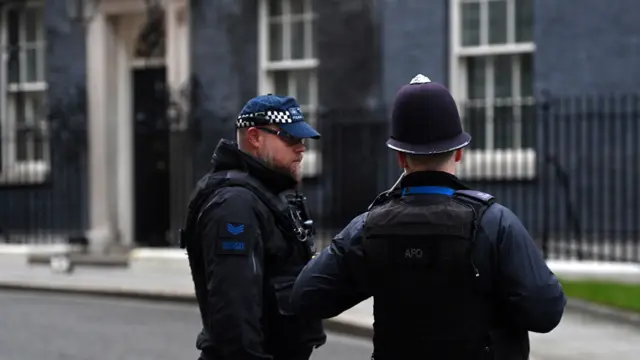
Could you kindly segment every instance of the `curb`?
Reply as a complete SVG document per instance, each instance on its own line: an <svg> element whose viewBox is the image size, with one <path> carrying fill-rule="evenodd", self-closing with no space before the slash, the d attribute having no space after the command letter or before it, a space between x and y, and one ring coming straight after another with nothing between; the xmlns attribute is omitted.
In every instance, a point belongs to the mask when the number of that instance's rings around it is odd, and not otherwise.
<svg viewBox="0 0 640 360"><path fill-rule="evenodd" d="M602 318L602 319L618 323L624 323L636 327L640 327L640 313L633 312L631 311L618 309L608 306L602 305L576 298L570 297L567 302L566 308L573 311Z"/></svg>
<svg viewBox="0 0 640 360"><path fill-rule="evenodd" d="M80 267L125 268L129 267L129 261L128 256L117 255L105 256L99 256L83 254L77 254L71 253L66 255L72 265ZM52 254L41 255L43 254L32 254L27 256L27 265L35 265L50 266L52 257Z"/></svg>
<svg viewBox="0 0 640 360"><path fill-rule="evenodd" d="M138 290L134 291L123 289L108 289L95 287L77 286L63 286L39 284L29 284L14 282L0 282L0 290L7 290L24 292L56 294L66 294L102 298L143 300L153 302L165 302L191 304L197 304L195 296L190 294L183 294L167 292L150 291ZM352 322L337 317L323 320L326 330L347 335L371 339L373 336L373 331L372 327L355 324Z"/></svg>
<svg viewBox="0 0 640 360"><path fill-rule="evenodd" d="M128 252L128 256L129 260L173 260L186 261L188 260L187 255L185 250L177 248L144 248L133 248Z"/></svg>
<svg viewBox="0 0 640 360"><path fill-rule="evenodd" d="M94 288L82 286L65 286L37 284L30 284L6 282L0 283L0 290L6 290L26 292L35 292L57 294L62 294L79 295L93 297L123 299L135 299L148 301L161 302L188 303L195 304L196 300L193 295L165 292L138 290L134 291L123 289L116 289Z"/></svg>

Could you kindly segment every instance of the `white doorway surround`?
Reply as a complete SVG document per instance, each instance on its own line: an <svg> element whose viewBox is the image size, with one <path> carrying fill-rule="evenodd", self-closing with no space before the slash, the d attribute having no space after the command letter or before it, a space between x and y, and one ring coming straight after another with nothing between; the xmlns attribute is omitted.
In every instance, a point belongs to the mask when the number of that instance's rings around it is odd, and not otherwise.
<svg viewBox="0 0 640 360"><path fill-rule="evenodd" d="M89 229L87 235L93 251L100 252L115 244L130 247L135 245L134 231L135 217L133 123L133 114L131 69L143 67L166 67L167 84L172 91L177 91L189 78L189 21L188 0L167 0L161 1L165 11L166 48L164 57L149 59L136 59L134 51L139 32L146 19L146 0L100 0L97 12L88 25L86 34L87 62L88 129L89 157L88 161L89 181Z"/></svg>

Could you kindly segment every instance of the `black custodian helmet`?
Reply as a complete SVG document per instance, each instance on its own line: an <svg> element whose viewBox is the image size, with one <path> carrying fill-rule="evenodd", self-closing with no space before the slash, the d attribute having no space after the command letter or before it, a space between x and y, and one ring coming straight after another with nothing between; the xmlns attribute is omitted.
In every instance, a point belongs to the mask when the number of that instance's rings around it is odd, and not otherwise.
<svg viewBox="0 0 640 360"><path fill-rule="evenodd" d="M433 82L424 75L419 74L412 79L410 83L401 87L396 96L394 103L391 121L391 135L387 143L388 147L397 151L413 154L438 154L456 150L467 146L471 140L471 136L463 130L457 106L448 89L441 84Z"/></svg>

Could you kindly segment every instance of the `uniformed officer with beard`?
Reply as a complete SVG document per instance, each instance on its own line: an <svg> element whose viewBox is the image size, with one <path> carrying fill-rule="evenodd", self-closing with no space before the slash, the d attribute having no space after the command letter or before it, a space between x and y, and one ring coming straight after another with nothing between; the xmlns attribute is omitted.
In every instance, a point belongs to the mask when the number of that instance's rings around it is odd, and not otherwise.
<svg viewBox="0 0 640 360"><path fill-rule="evenodd" d="M320 319L309 319L295 315L290 309L289 296L298 273L314 254L313 233L303 224L309 221L301 215L300 196L296 190L301 177L301 162L306 149L304 140L320 138L320 134L307 123L299 106L294 98L268 94L251 99L243 108L236 120L237 143L226 140L220 141L213 155L211 171L198 182L191 200L185 228L182 232L182 246L186 248L202 320L203 329L197 340L197 347L201 352L200 360L308 360L314 348L323 344L327 339Z"/></svg>
<svg viewBox="0 0 640 360"><path fill-rule="evenodd" d="M334 317L372 296L374 303L374 358L378 360L399 359L509 359L527 359L529 354L528 331L547 333L559 325L566 302L562 288L518 217L488 194L470 189L456 177L456 167L463 158L463 149L471 142L471 136L463 131L456 103L446 88L419 74L398 92L392 112L391 136L386 145L396 152L399 166L405 171L399 187L381 195L368 211L358 216L333 239L332 243L304 268L296 282L292 296L292 307L302 316Z"/></svg>

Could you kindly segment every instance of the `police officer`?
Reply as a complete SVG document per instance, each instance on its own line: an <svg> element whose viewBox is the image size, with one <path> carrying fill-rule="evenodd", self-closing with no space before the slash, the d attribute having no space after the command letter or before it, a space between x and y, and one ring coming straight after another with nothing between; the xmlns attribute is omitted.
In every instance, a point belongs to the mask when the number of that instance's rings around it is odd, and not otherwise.
<svg viewBox="0 0 640 360"><path fill-rule="evenodd" d="M388 147L396 151L398 162L406 174L399 181L399 187L381 195L366 213L359 215L333 239L332 243L305 267L295 283L291 304L301 316L333 317L372 296L374 301L374 358L378 360L401 359L527 359L529 352L528 331L546 333L555 328L561 320L566 300L561 286L520 221L509 209L497 203L491 195L470 189L456 177L456 167L472 137L462 130L456 104L447 89L420 74L398 91L392 113L391 137L387 143Z"/></svg>
<svg viewBox="0 0 640 360"><path fill-rule="evenodd" d="M304 209L299 206L303 199L295 190L301 175L301 162L305 149L304 140L310 138L318 139L321 135L304 120L302 111L294 98L268 94L252 99L245 105L237 119L237 143L221 140L213 153L212 170L198 182L190 203L185 227L181 235L181 244L187 251L203 325L203 329L197 338L197 347L201 352L201 360L250 360L257 359L292 360L308 360L314 348L324 344L326 339L321 320L310 320L294 315L290 307L289 298L296 276L314 253L313 232Z"/></svg>

